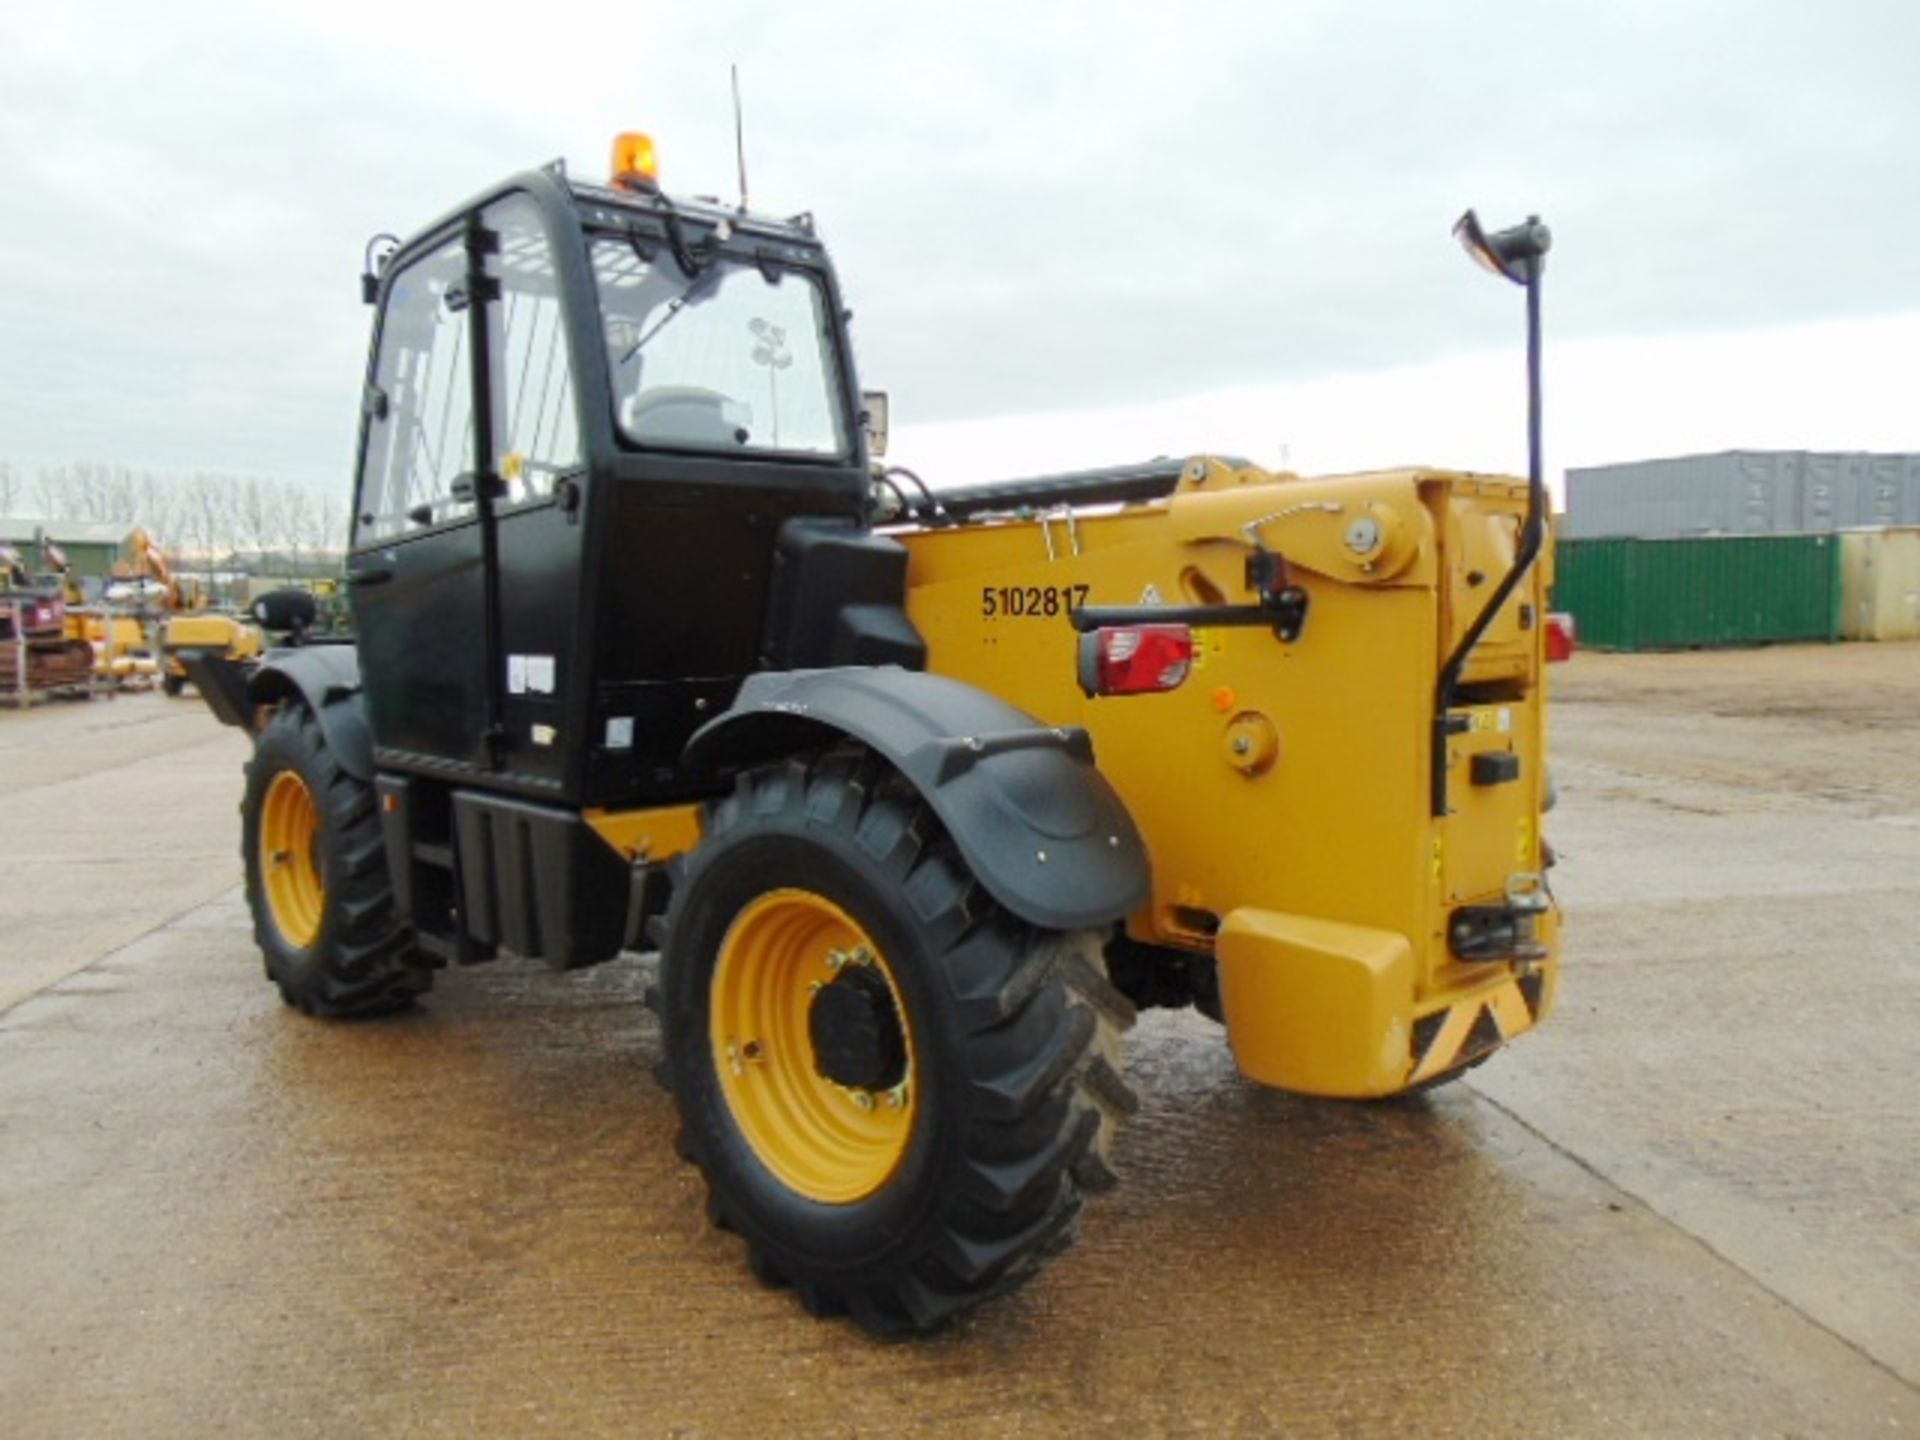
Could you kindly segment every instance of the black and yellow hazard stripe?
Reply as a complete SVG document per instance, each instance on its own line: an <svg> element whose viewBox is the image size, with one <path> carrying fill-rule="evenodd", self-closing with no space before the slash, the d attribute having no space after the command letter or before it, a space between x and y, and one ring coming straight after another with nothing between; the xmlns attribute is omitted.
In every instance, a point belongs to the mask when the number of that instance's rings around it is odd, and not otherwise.
<svg viewBox="0 0 1920 1440"><path fill-rule="evenodd" d="M1505 980L1494 988L1417 1018L1413 1025L1412 1066L1407 1085L1417 1085L1475 1061L1533 1026L1538 1017L1544 989L1544 975L1537 971Z"/></svg>

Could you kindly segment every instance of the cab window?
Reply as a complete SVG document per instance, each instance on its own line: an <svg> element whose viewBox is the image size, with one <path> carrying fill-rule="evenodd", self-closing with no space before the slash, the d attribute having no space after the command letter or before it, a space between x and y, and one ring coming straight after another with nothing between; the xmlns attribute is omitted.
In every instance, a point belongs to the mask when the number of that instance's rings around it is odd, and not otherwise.
<svg viewBox="0 0 1920 1440"><path fill-rule="evenodd" d="M361 543L384 540L416 528L456 520L475 512L472 364L466 248L458 234L394 276L383 317L356 535ZM486 260L487 271L499 282L500 300L488 306L494 445L491 468L503 484L496 503L504 507L546 498L559 479L582 470L583 457L571 363L550 247L535 204L525 197L512 197L488 208L483 219L499 236L498 250Z"/></svg>
<svg viewBox="0 0 1920 1440"><path fill-rule="evenodd" d="M617 422L624 437L639 445L657 448L836 456L846 453L847 443L825 291L817 278L795 268L771 268L716 257L690 275L665 245L649 251L626 237L600 236L592 251Z"/></svg>
<svg viewBox="0 0 1920 1440"><path fill-rule="evenodd" d="M472 389L465 297L466 255L457 236L399 272L391 283L382 320L356 534L361 541L387 538L423 521L431 523L453 518L472 509L471 491L462 499L455 483L473 470Z"/></svg>
<svg viewBox="0 0 1920 1440"><path fill-rule="evenodd" d="M487 220L500 234L498 265L502 299L495 308L494 361L495 471L503 481L502 505L545 499L559 481L584 469L584 461L568 344L551 248L536 206L526 197L513 197L490 209Z"/></svg>

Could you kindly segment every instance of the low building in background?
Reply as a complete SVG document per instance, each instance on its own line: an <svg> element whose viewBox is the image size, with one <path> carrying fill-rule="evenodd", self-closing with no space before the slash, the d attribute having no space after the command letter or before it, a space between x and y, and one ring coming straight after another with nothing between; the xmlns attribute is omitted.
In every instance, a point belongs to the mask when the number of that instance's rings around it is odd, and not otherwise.
<svg viewBox="0 0 1920 1440"><path fill-rule="evenodd" d="M123 523L0 515L0 542L15 550L30 568L40 572L44 568L39 546L48 539L64 553L77 579L98 582L111 573L115 565L127 558L125 544L130 527Z"/></svg>
<svg viewBox="0 0 1920 1440"><path fill-rule="evenodd" d="M1840 530L1920 525L1920 454L1743 450L1570 469L1566 473L1566 511L1557 529L1563 539L1829 533Z"/></svg>

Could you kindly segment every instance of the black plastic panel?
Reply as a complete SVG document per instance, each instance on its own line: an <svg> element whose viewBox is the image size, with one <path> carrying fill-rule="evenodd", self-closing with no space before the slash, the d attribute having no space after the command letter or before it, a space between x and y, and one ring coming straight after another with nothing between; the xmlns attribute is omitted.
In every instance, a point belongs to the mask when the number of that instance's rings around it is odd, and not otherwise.
<svg viewBox="0 0 1920 1440"><path fill-rule="evenodd" d="M1474 786L1493 786L1517 781L1521 773L1521 757L1514 752L1495 751L1477 753L1472 756L1470 763L1470 780Z"/></svg>
<svg viewBox="0 0 1920 1440"><path fill-rule="evenodd" d="M1149 871L1144 845L1122 802L1094 766L1091 739L1083 729L1048 727L987 693L952 679L888 667L755 675L744 682L733 711L700 731L689 745L689 762L716 768L761 763L847 735L861 741L893 763L919 790L953 838L970 868L998 902L1029 923L1060 931L1110 924L1137 908L1149 895Z"/></svg>
<svg viewBox="0 0 1920 1440"><path fill-rule="evenodd" d="M588 794L607 797L646 796L651 804L712 793L714 786L703 778L688 774L681 759L687 741L697 729L729 708L741 682L738 677L630 682L603 686L596 700L594 727L589 737Z"/></svg>
<svg viewBox="0 0 1920 1440"><path fill-rule="evenodd" d="M185 649L175 652L188 678L196 687L203 700L222 723L249 731L253 730L253 708L247 700L248 667L241 663L228 660L223 652L200 649Z"/></svg>
<svg viewBox="0 0 1920 1440"><path fill-rule="evenodd" d="M413 924L416 908L412 843L417 830L412 811L413 782L407 778L390 774L380 774L375 782L380 812L381 831L394 892L396 917L404 926Z"/></svg>
<svg viewBox="0 0 1920 1440"><path fill-rule="evenodd" d="M743 678L765 666L770 634L785 634L785 605L774 592L778 545L798 515L817 515L851 503L845 469L660 457L628 460L595 497L589 523L600 527L598 571L585 617L596 669L582 750L586 758L581 803L593 805L661 804L712 791L712 785L686 769L681 756L693 732L727 707ZM840 523L858 531L851 515Z"/></svg>
<svg viewBox="0 0 1920 1440"><path fill-rule="evenodd" d="M487 764L483 733L487 704L483 569L479 522L469 521L403 537L356 557L356 564L390 569L393 578L377 587L354 586L350 591L373 731L381 748L478 766Z"/></svg>
<svg viewBox="0 0 1920 1440"><path fill-rule="evenodd" d="M358 780L371 781L374 771L372 735L364 696L361 691L358 653L353 645L304 645L269 651L247 681L247 699L254 704L268 704L298 695L315 715L329 747L344 769Z"/></svg>
<svg viewBox="0 0 1920 1440"><path fill-rule="evenodd" d="M619 953L633 872L575 813L470 791L459 791L452 797L464 927L477 942L499 946L563 969L598 963Z"/></svg>
<svg viewBox="0 0 1920 1440"><path fill-rule="evenodd" d="M925 668L926 646L904 611L907 553L900 543L850 522L802 518L788 521L780 530L775 551L772 593L765 628L764 667L771 669L797 669L857 665L895 665L916 671Z"/></svg>

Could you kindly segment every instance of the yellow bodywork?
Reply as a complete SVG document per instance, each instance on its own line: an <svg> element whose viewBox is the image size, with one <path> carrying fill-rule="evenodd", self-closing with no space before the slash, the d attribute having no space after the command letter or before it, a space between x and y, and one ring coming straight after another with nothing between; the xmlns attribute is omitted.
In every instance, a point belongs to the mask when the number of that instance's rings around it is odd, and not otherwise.
<svg viewBox="0 0 1920 1440"><path fill-rule="evenodd" d="M1431 815L1429 752L1438 671L1512 563L1528 497L1524 481L1411 469L1313 480L1196 459L1167 500L900 532L909 555L907 612L928 645L928 670L977 685L1053 725L1083 725L1093 737L1096 763L1138 824L1152 862L1151 898L1125 925L1135 941L1215 957L1229 1039L1241 1071L1262 1083L1322 1096L1382 1097L1450 1074L1528 1029L1551 1010L1558 968L1556 910L1536 919L1536 960L1459 963L1446 942L1456 907L1504 903L1512 881L1540 883L1544 789L1544 619L1551 553L1536 564L1472 651L1446 752L1449 814ZM1079 689L1071 611L1081 606L1251 604L1246 565L1254 538L1284 559L1311 603L1302 635L1289 644L1265 626L1197 630L1193 673L1166 694L1088 698ZM661 861L698 844L697 806L584 814L602 839L629 859ZM1489 750L1518 755L1519 779L1494 786L1471 783L1472 756Z"/></svg>
<svg viewBox="0 0 1920 1440"><path fill-rule="evenodd" d="M1230 1041L1243 1072L1265 1083L1324 1096L1381 1096L1448 1072L1528 1028L1550 1009L1557 966L1554 914L1537 921L1546 958L1527 962L1459 964L1445 942L1453 906L1502 903L1511 877L1540 874L1544 741L1543 633L1549 563L1536 564L1475 648L1463 675L1462 730L1447 741L1450 814L1430 815L1430 729L1437 672L1511 564L1527 502L1524 482L1420 469L1309 480L1201 459L1189 463L1179 490L1164 501L909 532L908 613L929 646L928 669L978 685L1052 724L1084 726L1092 735L1097 766L1127 804L1151 855L1152 899L1126 923L1136 941L1216 956ZM1197 630L1194 672L1177 691L1087 699L1076 684L1076 638L1067 613L1080 605L1247 604L1250 537L1285 557L1311 605L1301 638L1285 644L1267 626ZM1470 784L1471 756L1486 749L1519 755L1520 778L1499 786Z"/></svg>
<svg viewBox="0 0 1920 1440"><path fill-rule="evenodd" d="M618 811L595 808L586 809L581 816L603 841L629 861L656 863L693 849L701 834L700 806L688 805L671 807Z"/></svg>
<svg viewBox="0 0 1920 1440"><path fill-rule="evenodd" d="M177 654L183 650L204 650L218 653L230 661L240 661L259 655L263 647L259 628L234 616L207 611L172 614L165 620L162 632L162 648L169 674L184 677L185 673Z"/></svg>

